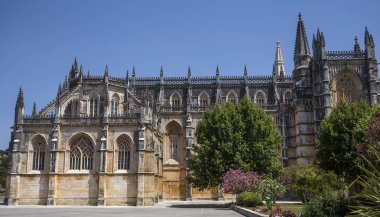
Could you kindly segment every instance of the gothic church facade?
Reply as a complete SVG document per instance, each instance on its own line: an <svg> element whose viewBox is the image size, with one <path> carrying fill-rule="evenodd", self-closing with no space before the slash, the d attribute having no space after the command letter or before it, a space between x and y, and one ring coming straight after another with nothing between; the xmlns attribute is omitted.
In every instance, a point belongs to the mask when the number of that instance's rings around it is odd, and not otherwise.
<svg viewBox="0 0 380 217"><path fill-rule="evenodd" d="M313 162L315 153L315 136L319 125L324 117L327 117L340 98L349 101L364 99L372 105L378 103L380 90L373 38L366 27L364 37L364 51L360 47L356 37L353 49L348 51L326 51L324 34L318 30L313 37L311 52L302 18L299 14L294 53L294 69L291 75L286 74L284 63L279 42L277 42L272 76L250 76L245 68L242 76L221 76L217 67L215 76L194 77L189 69L186 77L165 77L162 67L159 77L136 77L135 69L124 78L110 77L107 68L102 76L85 75L76 60L72 66L69 76L59 88L56 98L39 112L34 108L31 115L24 115L23 92L20 87L16 105L15 118L10 144L11 160L7 180L7 187L5 203L9 205L32 205L36 204L57 205L152 205L162 200L179 200L220 199L226 196L218 188L202 191L192 188L186 180L188 172L187 158L191 151L192 144L197 144L195 133L197 124L205 110L217 104L237 103L244 95L271 115L283 137L282 150L282 161L284 165L305 165Z"/></svg>

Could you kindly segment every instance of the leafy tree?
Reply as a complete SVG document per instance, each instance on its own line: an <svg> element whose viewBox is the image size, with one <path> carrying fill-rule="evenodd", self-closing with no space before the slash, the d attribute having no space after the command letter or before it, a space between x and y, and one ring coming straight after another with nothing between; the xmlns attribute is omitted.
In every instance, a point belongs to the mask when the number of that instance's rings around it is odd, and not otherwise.
<svg viewBox="0 0 380 217"><path fill-rule="evenodd" d="M253 171L270 176L277 176L280 172L279 153L282 137L276 129L275 124L269 115L265 114L261 108L255 106L245 97L237 104L217 105L212 109L206 111L203 118L198 124L196 132L197 142L201 145L193 145L193 153L190 157L189 161L190 175L189 179L193 186L202 189L214 187L222 183L224 174L230 169L238 169L244 171Z"/></svg>
<svg viewBox="0 0 380 217"><path fill-rule="evenodd" d="M7 169L8 155L7 151L0 150L0 192L1 192L5 191L6 181Z"/></svg>
<svg viewBox="0 0 380 217"><path fill-rule="evenodd" d="M320 126L317 138L316 151L316 156L319 162L319 166L323 169L329 171L334 171L337 175L346 179L346 181L352 181L357 175L359 171L355 165L359 162L359 155L358 150L365 142L365 136L368 129L370 119L374 110L378 109L378 107L371 108L365 101L361 101L353 103L349 103L342 101L340 101L335 109L331 112L330 116L323 120Z"/></svg>

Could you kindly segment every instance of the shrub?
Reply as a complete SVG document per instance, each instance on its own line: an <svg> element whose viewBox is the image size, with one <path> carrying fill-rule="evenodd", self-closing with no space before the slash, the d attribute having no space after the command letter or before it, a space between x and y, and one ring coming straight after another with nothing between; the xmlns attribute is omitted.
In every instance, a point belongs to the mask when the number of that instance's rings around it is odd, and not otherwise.
<svg viewBox="0 0 380 217"><path fill-rule="evenodd" d="M243 172L239 170L230 169L223 177L223 188L225 192L230 193L237 194L246 191L256 191L258 188L259 184L261 180L261 176L258 173L254 172Z"/></svg>
<svg viewBox="0 0 380 217"><path fill-rule="evenodd" d="M260 194L255 192L250 192L246 191L246 192L239 193L237 196L237 203L239 206L254 207L259 206L257 205L262 205L262 198Z"/></svg>
<svg viewBox="0 0 380 217"><path fill-rule="evenodd" d="M271 213L269 216L270 217L296 217L296 214L290 211L291 210L286 210L282 211L282 209L278 206L276 206L276 207Z"/></svg>
<svg viewBox="0 0 380 217"><path fill-rule="evenodd" d="M302 217L344 217L349 211L347 207L348 203L348 200L344 194L339 193L335 191L325 191L322 196L317 196L310 200L310 202L305 205L303 212Z"/></svg>
<svg viewBox="0 0 380 217"><path fill-rule="evenodd" d="M298 194L298 195L303 202L309 202L312 198L316 196L320 196L326 191L331 191L331 190L335 191L340 190L344 187L344 183L332 172L324 172L313 166L309 166L302 168L298 169L295 173L295 177L293 181L294 182L291 187L292 191Z"/></svg>
<svg viewBox="0 0 380 217"><path fill-rule="evenodd" d="M285 187L280 183L277 180L267 177L261 181L259 186L259 190L262 194L264 199L267 196L271 198L271 200L275 202L278 195L284 193L285 191Z"/></svg>
<svg viewBox="0 0 380 217"><path fill-rule="evenodd" d="M353 210L353 214L360 216L366 216L371 217L380 216L380 202L379 204L380 196L380 170L378 166L377 166L380 162L380 154L379 150L374 147L370 147L370 151L372 151L373 160L372 161L367 158L362 156L363 161L368 165L365 167L358 164L358 166L364 175L358 177L356 181L353 182L353 184L357 184L361 187L362 191L352 196L351 198L357 200L359 204L355 206L350 206Z"/></svg>

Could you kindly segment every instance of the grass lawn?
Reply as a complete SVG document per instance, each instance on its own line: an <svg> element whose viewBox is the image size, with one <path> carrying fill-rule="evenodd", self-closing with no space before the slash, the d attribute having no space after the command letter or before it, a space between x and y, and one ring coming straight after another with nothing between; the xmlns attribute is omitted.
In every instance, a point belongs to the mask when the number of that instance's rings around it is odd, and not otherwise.
<svg viewBox="0 0 380 217"><path fill-rule="evenodd" d="M279 206L283 211L285 210L289 210L297 215L299 215L301 213L303 208L303 204L273 204L273 211L275 208L275 206ZM266 208L266 206L264 205L262 205L255 208L248 208L252 210L253 210L257 208L262 209ZM268 212L261 212L261 213L269 215L270 213L270 211L266 211Z"/></svg>

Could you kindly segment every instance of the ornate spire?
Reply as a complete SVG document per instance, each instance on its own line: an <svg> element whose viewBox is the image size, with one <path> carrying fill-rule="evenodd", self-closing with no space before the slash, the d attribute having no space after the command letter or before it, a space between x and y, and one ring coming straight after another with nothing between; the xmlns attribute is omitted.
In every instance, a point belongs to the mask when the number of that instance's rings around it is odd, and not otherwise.
<svg viewBox="0 0 380 217"><path fill-rule="evenodd" d="M359 45L357 36L355 36L354 41L355 39L354 49L354 53L360 53L361 51L360 45Z"/></svg>
<svg viewBox="0 0 380 217"><path fill-rule="evenodd" d="M72 65L70 72L70 76L69 78L70 80L75 78L77 76L78 70L78 65L76 57L75 56L74 63Z"/></svg>
<svg viewBox="0 0 380 217"><path fill-rule="evenodd" d="M33 116L37 115L36 104L36 102L33 103L32 116Z"/></svg>
<svg viewBox="0 0 380 217"><path fill-rule="evenodd" d="M244 67L244 76L247 76L248 74L248 73L246 65Z"/></svg>
<svg viewBox="0 0 380 217"><path fill-rule="evenodd" d="M104 77L108 77L108 65L106 65L104 73Z"/></svg>
<svg viewBox="0 0 380 217"><path fill-rule="evenodd" d="M135 71L135 67L133 65L132 72L132 77L135 77L136 75Z"/></svg>
<svg viewBox="0 0 380 217"><path fill-rule="evenodd" d="M191 69L189 64L188 69L188 77L191 77Z"/></svg>
<svg viewBox="0 0 380 217"><path fill-rule="evenodd" d="M21 86L20 86L17 98L17 105L23 107L24 107L24 94Z"/></svg>
<svg viewBox="0 0 380 217"><path fill-rule="evenodd" d="M219 68L217 64L216 72L216 76L219 76Z"/></svg>
<svg viewBox="0 0 380 217"><path fill-rule="evenodd" d="M125 82L126 80L126 87L128 90L129 86L129 81L130 83L129 74L129 70L127 70L126 73Z"/></svg>
<svg viewBox="0 0 380 217"><path fill-rule="evenodd" d="M276 78L274 77L280 78L284 78L286 73L285 71L285 67L284 62L280 45L280 41L278 40L276 41L276 45L275 58L273 68L273 77Z"/></svg>
<svg viewBox="0 0 380 217"><path fill-rule="evenodd" d="M160 77L163 77L163 68L161 64L160 71Z"/></svg>
<svg viewBox="0 0 380 217"><path fill-rule="evenodd" d="M296 39L294 53L294 60L295 62L299 61L299 58L305 56L310 56L310 50L309 48L308 41L301 13L300 12L298 16L299 18L297 28Z"/></svg>
<svg viewBox="0 0 380 217"><path fill-rule="evenodd" d="M57 99L59 99L62 92L61 84L59 84L59 86L58 86L58 90L57 90ZM58 100L57 100L58 101Z"/></svg>

